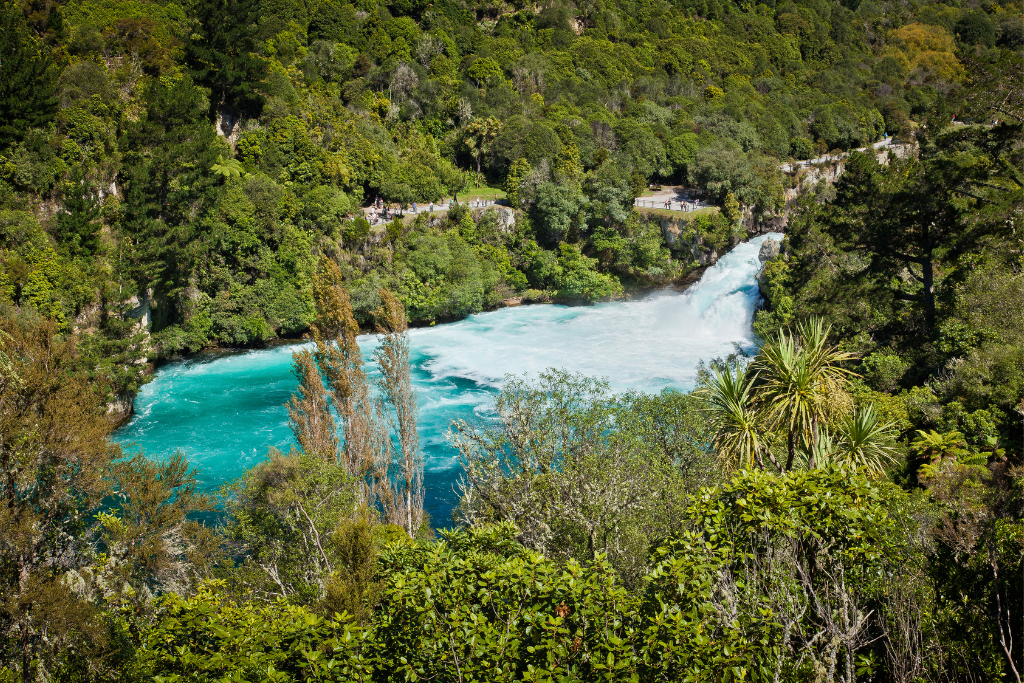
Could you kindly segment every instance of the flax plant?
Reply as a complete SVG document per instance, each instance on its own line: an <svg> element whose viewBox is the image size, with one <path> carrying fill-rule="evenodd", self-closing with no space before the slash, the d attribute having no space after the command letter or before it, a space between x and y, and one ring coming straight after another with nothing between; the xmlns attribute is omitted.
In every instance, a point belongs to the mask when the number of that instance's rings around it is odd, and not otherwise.
<svg viewBox="0 0 1024 683"><path fill-rule="evenodd" d="M785 432L788 456L785 469L792 470L798 449L808 453L808 467L813 468L816 462L814 445L828 425L837 422L850 409L852 401L847 390L848 379L855 374L840 365L856 356L828 344L829 327L815 319L807 323L798 325L796 333L781 332L777 338L766 343L752 366L758 378L755 387L756 397L769 430Z"/></svg>
<svg viewBox="0 0 1024 683"><path fill-rule="evenodd" d="M702 392L713 413L716 431L713 443L716 452L725 459L728 465L748 469L754 465L763 468L764 454L778 467L769 449L770 435L766 433L762 417L754 404L752 390L756 375L737 365L733 368L714 369L709 386Z"/></svg>
<svg viewBox="0 0 1024 683"><path fill-rule="evenodd" d="M707 386L699 392L713 415L715 430L713 446L725 465L735 468L764 467L765 458L779 471L791 471L800 455L809 469L830 461L853 468L864 468L877 477L892 458L891 425L881 423L873 405L854 410L848 388L850 378L856 375L841 364L856 357L828 343L829 328L819 320L814 319L767 342L750 365L714 369ZM783 467L774 456L772 446L780 440L785 440L787 457Z"/></svg>
<svg viewBox="0 0 1024 683"><path fill-rule="evenodd" d="M838 441L831 457L842 466L857 469L863 468L873 476L881 476L884 472L884 465L894 462L894 450L892 446L893 424L882 422L874 405L867 405L856 410L840 422L837 431Z"/></svg>

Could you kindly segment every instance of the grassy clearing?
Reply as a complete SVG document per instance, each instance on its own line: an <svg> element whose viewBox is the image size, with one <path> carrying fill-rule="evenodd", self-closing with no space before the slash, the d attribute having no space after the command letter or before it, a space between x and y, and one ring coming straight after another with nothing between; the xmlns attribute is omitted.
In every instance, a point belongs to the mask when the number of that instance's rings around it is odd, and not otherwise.
<svg viewBox="0 0 1024 683"><path fill-rule="evenodd" d="M469 188L459 193L460 201L479 199L494 199L496 194L498 200L507 198L504 190L500 188L485 186L478 186Z"/></svg>

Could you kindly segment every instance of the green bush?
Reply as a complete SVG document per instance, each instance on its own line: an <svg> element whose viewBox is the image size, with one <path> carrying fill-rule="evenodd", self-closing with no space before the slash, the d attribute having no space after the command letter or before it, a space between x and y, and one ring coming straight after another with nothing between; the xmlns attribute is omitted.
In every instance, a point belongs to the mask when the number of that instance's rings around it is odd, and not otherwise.
<svg viewBox="0 0 1024 683"><path fill-rule="evenodd" d="M559 248L556 271L553 280L558 298L568 301L580 301L593 302L623 293L621 285L614 276L600 273L596 270L597 260L583 255L577 245L563 244Z"/></svg>

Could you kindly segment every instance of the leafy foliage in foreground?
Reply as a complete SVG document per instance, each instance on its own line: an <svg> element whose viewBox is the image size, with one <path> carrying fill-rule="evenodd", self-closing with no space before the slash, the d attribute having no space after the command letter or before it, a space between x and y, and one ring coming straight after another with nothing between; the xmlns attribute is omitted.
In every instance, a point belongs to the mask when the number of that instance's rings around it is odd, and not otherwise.
<svg viewBox="0 0 1024 683"><path fill-rule="evenodd" d="M1022 662L1012 640L1019 630L1009 616L1019 609L1014 583L1020 579L1020 512L1021 414L1024 409L1024 364L1020 310L1024 307L1024 281L1019 238L1024 179L1020 174L1023 103L1017 90L997 102L984 93L999 79L1000 66L978 68L959 106L985 118L985 125L952 124L941 108L917 136L921 148L917 158L879 160L852 154L835 187L823 187L803 200L784 241L781 258L769 264L760 278L770 306L756 316L755 330L768 339L817 316L831 324L837 348L860 358L850 369L859 375L850 384L850 398L862 410L869 405L896 430L896 459L888 474L912 490L917 489L933 504L932 548L922 569L933 592L907 623L935 634L931 664L909 669L892 664L906 680L924 674L965 681L977 676L1018 680ZM868 433L867 424L855 420L847 425L849 433ZM1018 54L1002 65L1020 70ZM907 593L893 598L901 604L911 604Z"/></svg>
<svg viewBox="0 0 1024 683"><path fill-rule="evenodd" d="M529 433L519 455L560 465L473 475L491 506L466 503L474 522L433 540L412 539L405 528L377 523L373 511L355 505L364 484L322 453L277 456L258 466L234 491L227 544L239 561L225 563L212 531L187 516L206 505L181 457L155 464L140 457L116 459L104 440L102 393L40 373L39 359L73 358L74 345L55 342L53 324L24 321L4 336L3 415L8 432L23 435L2 452L5 468L45 457L60 432L30 436L25 420L86 419L69 453L94 454L84 471L96 492L43 477L32 490L4 488L4 496L22 506L1 519L8 530L3 591L8 679L90 680L391 680L401 677L447 680L829 680L900 680L1013 672L1020 655L1010 645L1015 634L1022 544L1020 468L973 455L960 436L920 430L907 455L929 459L915 473L923 488L911 492L826 457L790 471L741 470L732 474L708 449L713 439L699 395L609 396L600 382L549 371L540 386L510 382L494 430L462 433L470 473L475 450L498 452ZM75 497L78 517L48 535L25 512L32 494ZM637 471L633 461L652 464L639 492L614 481L622 474ZM536 506L520 528L496 514L525 501ZM690 475L714 468L710 487L693 487ZM117 508L100 506L106 494L116 495ZM42 396L54 398L18 404L21 395Z"/></svg>
<svg viewBox="0 0 1024 683"><path fill-rule="evenodd" d="M406 677L442 680L730 680L797 680L831 668L830 680L853 681L889 645L902 635L874 609L902 589L887 577L920 577L926 550L919 543L908 497L890 484L879 485L841 471L816 470L777 475L747 471L719 489L703 489L686 515L691 530L659 548L639 591L626 591L602 556L587 565L556 562L528 550L514 540L516 529L508 524L448 532L435 544L386 546L377 571L385 587L372 619L361 628L343 614L328 620L284 603L238 605L223 594L224 585L209 584L193 599L169 598L140 655L153 674L172 680L212 680L231 671L249 671L259 680L393 680Z"/></svg>

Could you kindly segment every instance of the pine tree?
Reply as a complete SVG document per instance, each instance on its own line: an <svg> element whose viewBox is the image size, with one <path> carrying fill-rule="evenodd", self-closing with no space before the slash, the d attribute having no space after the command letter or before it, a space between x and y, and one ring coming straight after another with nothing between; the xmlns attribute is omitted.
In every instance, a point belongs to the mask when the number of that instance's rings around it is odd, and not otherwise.
<svg viewBox="0 0 1024 683"><path fill-rule="evenodd" d="M0 7L0 150L22 139L28 130L45 126L55 118L57 111L57 100L55 95L57 76L55 65L43 52L40 43L32 37L19 4L14 2L4 2Z"/></svg>
<svg viewBox="0 0 1024 683"><path fill-rule="evenodd" d="M119 175L124 209L123 229L133 244L131 256L136 272L132 273L136 280L156 287L158 296L175 294L187 284L194 271L198 240L196 216L213 200L218 190L218 176L209 171L223 147L218 147L216 133L206 117L209 105L208 92L186 77L153 80L146 90L146 115L129 127L123 143L124 161ZM156 320L157 330L165 320Z"/></svg>
<svg viewBox="0 0 1024 683"><path fill-rule="evenodd" d="M195 80L211 90L211 117L219 107L227 107L254 115L261 111L263 99L259 89L266 67L266 61L258 56L257 28L260 21L259 2L255 0L203 0L195 4L195 12L200 25L186 45L186 59Z"/></svg>
<svg viewBox="0 0 1024 683"><path fill-rule="evenodd" d="M62 202L63 210L57 215L57 231L59 240L71 254L77 256L81 255L90 256L95 252L99 242L99 232L100 226L97 220L100 216L100 205L90 184L79 171L73 174L66 184Z"/></svg>

